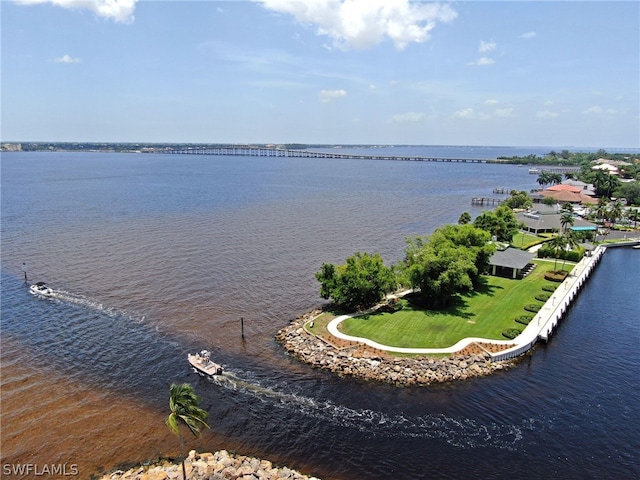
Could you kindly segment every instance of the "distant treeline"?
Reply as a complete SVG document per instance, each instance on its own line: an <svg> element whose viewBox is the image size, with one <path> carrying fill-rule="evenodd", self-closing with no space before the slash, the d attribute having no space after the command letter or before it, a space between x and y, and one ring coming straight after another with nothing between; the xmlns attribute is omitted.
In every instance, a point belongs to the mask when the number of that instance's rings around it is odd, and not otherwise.
<svg viewBox="0 0 640 480"><path fill-rule="evenodd" d="M601 158L605 158L610 160L629 161L633 158L638 158L640 155L636 154L622 153L608 153L605 149L601 149L596 152L571 152L567 150L563 150L559 152L552 151L542 156L533 154L525 156L516 156L508 157L504 156L498 157L498 160L504 163L521 164L551 165L558 166L583 166Z"/></svg>

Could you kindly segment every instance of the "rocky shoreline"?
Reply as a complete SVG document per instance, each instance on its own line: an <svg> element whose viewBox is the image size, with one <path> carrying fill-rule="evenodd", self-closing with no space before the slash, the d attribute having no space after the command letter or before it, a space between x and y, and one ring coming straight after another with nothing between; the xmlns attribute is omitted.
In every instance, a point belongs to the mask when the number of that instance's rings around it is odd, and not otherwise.
<svg viewBox="0 0 640 480"><path fill-rule="evenodd" d="M320 480L317 478L304 475L297 471L284 467L276 467L269 461L256 458L232 454L225 450L218 451L214 453L198 453L192 450L185 461L186 472L188 480ZM181 463L167 460L148 466L138 466L126 471L119 470L103 476L98 480L182 480L183 476Z"/></svg>
<svg viewBox="0 0 640 480"><path fill-rule="evenodd" d="M474 344L457 354L447 357L398 357L358 344L336 340L336 344L330 343L306 331L303 324L318 315L320 311L314 311L293 320L289 325L278 331L275 338L289 354L314 367L324 369L342 376L349 376L402 386L423 385L453 381L488 375L512 366L514 360L498 362L493 361L489 352L492 346L487 344Z"/></svg>

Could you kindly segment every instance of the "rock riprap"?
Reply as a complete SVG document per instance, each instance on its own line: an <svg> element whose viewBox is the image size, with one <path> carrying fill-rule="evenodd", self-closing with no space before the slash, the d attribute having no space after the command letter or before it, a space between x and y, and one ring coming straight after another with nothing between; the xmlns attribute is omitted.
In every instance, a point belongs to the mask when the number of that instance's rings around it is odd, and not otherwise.
<svg viewBox="0 0 640 480"><path fill-rule="evenodd" d="M339 375L357 377L363 379L390 383L398 385L428 385L433 383L453 381L488 375L507 368L513 361L495 362L488 352L476 349L475 353L469 353L472 349L447 357L402 357L390 355L380 351L367 350L360 345L351 345L337 347L306 331L304 325L316 312L295 319L276 334L276 339L288 353L302 361L315 367L328 370Z"/></svg>
<svg viewBox="0 0 640 480"><path fill-rule="evenodd" d="M187 476L188 480L320 480L315 477L306 476L297 471L284 467L276 467L269 461L256 458L233 454L225 450L221 450L214 453L199 453L191 451L185 462ZM100 480L182 480L182 466L180 462L175 463L167 461L148 466L141 466L125 471L119 470L100 478Z"/></svg>

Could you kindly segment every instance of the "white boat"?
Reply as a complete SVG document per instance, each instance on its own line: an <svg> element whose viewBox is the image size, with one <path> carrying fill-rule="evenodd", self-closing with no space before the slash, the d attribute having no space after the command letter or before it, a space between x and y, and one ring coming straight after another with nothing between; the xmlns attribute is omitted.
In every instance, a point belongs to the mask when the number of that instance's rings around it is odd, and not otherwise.
<svg viewBox="0 0 640 480"><path fill-rule="evenodd" d="M203 374L207 376L211 376L222 375L223 371L223 367L218 364L214 363L210 358L210 352L206 350L202 350L200 353L192 354L187 355L189 363L194 369L198 373Z"/></svg>
<svg viewBox="0 0 640 480"><path fill-rule="evenodd" d="M30 286L29 290L31 294L49 297L53 296L54 294L53 290L46 285L45 282L38 282Z"/></svg>
<svg viewBox="0 0 640 480"><path fill-rule="evenodd" d="M536 168L529 168L528 173L531 174L535 174L540 173L540 170Z"/></svg>

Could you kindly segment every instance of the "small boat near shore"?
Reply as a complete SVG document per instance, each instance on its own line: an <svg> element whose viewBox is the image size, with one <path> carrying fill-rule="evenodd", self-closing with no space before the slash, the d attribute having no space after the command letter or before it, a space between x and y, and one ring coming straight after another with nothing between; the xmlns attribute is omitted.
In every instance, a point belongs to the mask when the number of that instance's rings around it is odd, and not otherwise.
<svg viewBox="0 0 640 480"><path fill-rule="evenodd" d="M46 283L41 281L34 284L30 286L29 290L31 294L36 295L48 297L53 297L54 293L52 289L46 285Z"/></svg>
<svg viewBox="0 0 640 480"><path fill-rule="evenodd" d="M196 372L208 376L222 375L224 367L210 360L210 352L206 350L202 350L200 353L192 354L188 354L187 357L190 364Z"/></svg>

